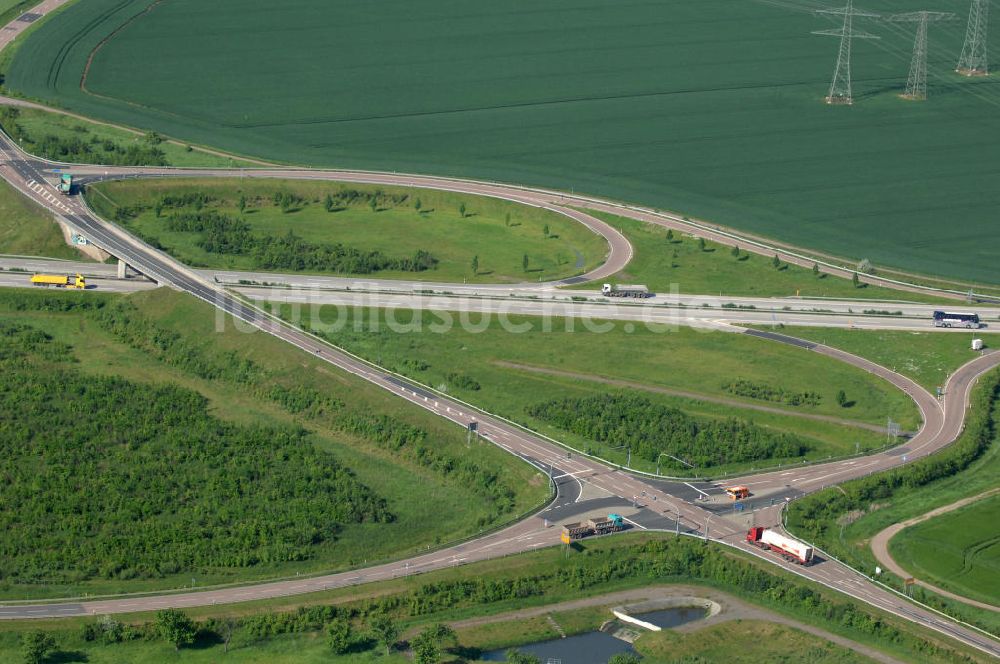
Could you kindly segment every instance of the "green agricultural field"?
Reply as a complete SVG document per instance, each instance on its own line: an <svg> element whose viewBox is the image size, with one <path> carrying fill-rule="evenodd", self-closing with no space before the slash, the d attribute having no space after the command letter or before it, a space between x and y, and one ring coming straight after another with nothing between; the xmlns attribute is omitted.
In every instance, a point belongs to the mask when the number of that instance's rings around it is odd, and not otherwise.
<svg viewBox="0 0 1000 664"><path fill-rule="evenodd" d="M125 165L157 165L183 167L238 167L256 165L247 161L211 153L199 148L165 140L158 136L86 120L68 115L31 108L3 107L0 113L0 123L6 133L18 140L22 148L30 153L59 161ZM134 156L128 159L128 151L131 147Z"/></svg>
<svg viewBox="0 0 1000 664"><path fill-rule="evenodd" d="M995 524L1000 523L1000 496L994 496L908 528L896 535L889 543L890 553L897 562L920 579L968 597L996 605L1000 604L1000 537Z"/></svg>
<svg viewBox="0 0 1000 664"><path fill-rule="evenodd" d="M581 321L514 316L483 319L479 314L417 313L408 310L310 309L281 304L278 313L326 336L334 343L379 364L561 440L623 464L626 452L557 426L536 409L557 399L592 399L621 392L651 403L639 405L661 418L674 419L662 409L674 407L703 422L733 417L763 427L776 438L785 432L807 441L811 448L805 458L818 459L884 445L884 434L857 425L882 425L888 413L910 431L920 423L915 406L904 394L867 374L822 356L747 336L698 330L590 322L604 327L601 334L586 331ZM643 459L633 453L633 467L655 471L655 459ZM713 474L748 468L751 463L715 465ZM835 395L842 388L847 394L850 407L838 406ZM796 395L816 394L813 400L792 406ZM769 464L790 459L770 459Z"/></svg>
<svg viewBox="0 0 1000 664"><path fill-rule="evenodd" d="M677 231L670 232L659 226L596 211L587 211L622 231L633 245L634 255L628 266L610 279L619 283L642 283L657 292L668 293L675 289L682 294L703 294L735 296L783 297L902 300L926 302L935 299L924 295L863 284L856 288L850 280L822 273L814 274L811 270L781 261L775 267L772 257L749 253L741 248L737 253L730 247L706 241L703 248L696 237ZM582 289L592 289L600 285L594 282L576 287Z"/></svg>
<svg viewBox="0 0 1000 664"><path fill-rule="evenodd" d="M977 357L978 353L971 350L971 340L979 336L974 332L919 332L868 330L784 326L778 332L806 339L843 350L865 358L896 371L914 380L934 395L936 387L943 387L948 377L961 366ZM992 337L986 336L987 343Z"/></svg>
<svg viewBox="0 0 1000 664"><path fill-rule="evenodd" d="M6 368L2 419L22 418L21 436L4 440L7 483L0 490L0 505L17 506L0 512L11 534L0 547L0 595L16 599L153 590L238 581L346 568L413 553L506 522L539 505L549 493L544 476L497 448L487 448L475 459L467 459L462 431L271 337L234 330L217 331L215 310L189 297L164 289L127 297L9 290L0 291L0 326L25 326L52 339L43 343L31 335L19 348L29 349L30 364ZM268 537L254 545L249 531L240 547L231 544L242 532L232 520L242 498L225 496L242 481L279 503L257 514ZM194 516L172 503L179 491L192 509L212 514L199 523L217 523L217 536L156 542ZM299 537L299 528L312 528L309 504L324 505L332 494L361 508L353 513L329 508L315 539ZM268 454L251 451L263 439L273 439L268 448L283 456L267 474L281 485L251 480ZM75 514L92 514L90 536L82 537ZM140 501L134 477L145 474L165 479L140 485L147 494ZM167 461L185 471L174 480L156 465ZM194 457L187 453L193 435L204 448ZM290 532L267 519L284 513ZM103 490L81 492L76 487L98 488L100 482L114 482ZM120 437L136 450L106 444ZM21 399L15 385L36 386ZM35 476L21 475L34 464L43 464ZM50 514L19 525L25 514ZM71 426L86 411L88 426ZM101 497L113 501L117 508L107 511ZM18 445L30 431L33 446ZM7 344L22 337L3 334ZM111 546L112 535L127 543ZM310 472L295 472L300 461ZM105 464L116 472L96 472ZM62 482L69 472L76 481Z"/></svg>
<svg viewBox="0 0 1000 664"><path fill-rule="evenodd" d="M88 199L98 213L126 224L129 229L164 248L189 265L230 269L366 274L372 277L451 282L502 282L547 281L579 274L602 264L609 249L606 241L574 220L554 212L493 199L423 189L291 180L226 179L217 181L191 180L109 182L88 189ZM413 260L414 266L402 270L395 263ZM416 260L424 254L435 262ZM299 240L287 242L290 233Z"/></svg>
<svg viewBox="0 0 1000 664"><path fill-rule="evenodd" d="M994 184L1000 135L1000 85L994 77L967 79L953 73L965 32L965 17L933 26L929 51L929 101L918 104L900 99L911 56L913 25L859 20L857 26L883 38L853 45L854 106L833 108L824 103L836 56L837 40L809 33L836 27L836 20L815 16L815 2L637 0L624 4L599 1L511 2L429 0L418 7L402 0L371 4L294 0L280 4L190 0L89 0L74 5L28 36L4 74L6 87L23 95L50 100L80 113L239 153L296 163L454 175L564 188L663 208L873 264L996 284L1000 238L994 222L1000 191ZM874 11L903 12L928 8L917 0L902 0Z"/></svg>
<svg viewBox="0 0 1000 664"><path fill-rule="evenodd" d="M61 230L50 214L18 192L6 182L0 182L0 254L16 255L40 256L78 260L87 260L80 252L66 244Z"/></svg>

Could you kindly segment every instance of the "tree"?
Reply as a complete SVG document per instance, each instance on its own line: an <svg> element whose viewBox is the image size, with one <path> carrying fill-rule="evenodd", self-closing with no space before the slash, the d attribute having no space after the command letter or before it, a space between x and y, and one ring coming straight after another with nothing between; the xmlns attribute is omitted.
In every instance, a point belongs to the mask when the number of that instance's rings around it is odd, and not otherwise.
<svg viewBox="0 0 1000 664"><path fill-rule="evenodd" d="M466 205L463 201L459 206L459 211L461 219L466 217L467 209Z"/></svg>
<svg viewBox="0 0 1000 664"><path fill-rule="evenodd" d="M247 205L247 201L245 195L240 195L238 202L238 208L241 213L245 212Z"/></svg>
<svg viewBox="0 0 1000 664"><path fill-rule="evenodd" d="M847 402L847 398L846 394L844 390L839 390L836 396L836 400L839 406L846 407Z"/></svg>
<svg viewBox="0 0 1000 664"><path fill-rule="evenodd" d="M734 245L731 251L731 255L734 257L738 258L740 255L740 250L738 246L739 245Z"/></svg>
<svg viewBox="0 0 1000 664"><path fill-rule="evenodd" d="M414 660L416 664L438 664L441 660L442 654L440 649L437 644L433 639L425 637L425 634L421 633L414 641L412 645L414 656Z"/></svg>
<svg viewBox="0 0 1000 664"><path fill-rule="evenodd" d="M155 132L148 132L144 137L144 139L148 144L153 145L159 145L163 140L159 134Z"/></svg>
<svg viewBox="0 0 1000 664"><path fill-rule="evenodd" d="M632 653L619 653L609 658L608 664L640 664L640 658L636 655Z"/></svg>
<svg viewBox="0 0 1000 664"><path fill-rule="evenodd" d="M522 265L523 269L526 273L528 271L529 263L529 258L527 254L523 254Z"/></svg>
<svg viewBox="0 0 1000 664"><path fill-rule="evenodd" d="M814 276L818 276L820 274L820 270L818 265L819 264L814 262L814 263L812 267L812 272Z"/></svg>
<svg viewBox="0 0 1000 664"><path fill-rule="evenodd" d="M326 630L327 638L327 642L331 649L336 654L343 654L347 651L351 644L351 627L349 621L344 618L337 618L328 624Z"/></svg>
<svg viewBox="0 0 1000 664"><path fill-rule="evenodd" d="M155 621L156 629L165 640L174 645L176 651L182 646L189 645L195 640L196 628L194 621L182 611L175 609L165 609L157 612Z"/></svg>
<svg viewBox="0 0 1000 664"><path fill-rule="evenodd" d="M857 271L861 273L868 274L872 274L875 272L874 267L869 259L866 258L859 262L857 267Z"/></svg>
<svg viewBox="0 0 1000 664"><path fill-rule="evenodd" d="M219 621L220 636L222 637L224 644L224 652L228 654L228 649L232 639L235 630L238 625L238 621L236 617L232 616L226 616Z"/></svg>
<svg viewBox="0 0 1000 664"><path fill-rule="evenodd" d="M162 200L158 200L154 205L154 211L156 218L160 218L162 213L163 208L163 204Z"/></svg>
<svg viewBox="0 0 1000 664"><path fill-rule="evenodd" d="M372 213L377 212L378 208L378 202L376 196L372 195L369 199L369 206Z"/></svg>
<svg viewBox="0 0 1000 664"><path fill-rule="evenodd" d="M548 224L545 224L543 228L543 234L545 238L548 238L550 234L550 228Z"/></svg>
<svg viewBox="0 0 1000 664"><path fill-rule="evenodd" d="M391 648L395 646L400 634L400 629L396 622L389 616L384 614L380 614L375 616L371 621L370 626L379 644L385 647L387 656L390 652Z"/></svg>
<svg viewBox="0 0 1000 664"><path fill-rule="evenodd" d="M855 288L859 288L860 286L860 281L859 276L857 272L854 272L852 276L852 283Z"/></svg>
<svg viewBox="0 0 1000 664"><path fill-rule="evenodd" d="M22 636L22 651L25 664L40 664L45 658L50 653L55 649L56 645L54 637L46 632L40 631L32 631Z"/></svg>
<svg viewBox="0 0 1000 664"><path fill-rule="evenodd" d="M474 274L477 275L479 270L479 260L478 255L474 255L471 262L471 268Z"/></svg>
<svg viewBox="0 0 1000 664"><path fill-rule="evenodd" d="M666 235L666 239L667 241L672 243L674 238L673 230L672 229L668 229Z"/></svg>
<svg viewBox="0 0 1000 664"><path fill-rule="evenodd" d="M422 207L422 203L420 199L421 198L416 198L414 203L414 207L415 209L418 213L421 211Z"/></svg>
<svg viewBox="0 0 1000 664"><path fill-rule="evenodd" d="M704 252L706 249L706 243L704 239L705 238L699 237L698 240L698 247L700 251Z"/></svg>
<svg viewBox="0 0 1000 664"><path fill-rule="evenodd" d="M509 212L505 214L505 218L504 223L505 223L505 227L509 227L511 224L511 216Z"/></svg>
<svg viewBox="0 0 1000 664"><path fill-rule="evenodd" d="M514 647L506 651L505 656L506 662L509 664L542 664L539 658L530 654L522 652Z"/></svg>
<svg viewBox="0 0 1000 664"><path fill-rule="evenodd" d="M779 257L776 253L772 259L772 263L773 267L777 269L781 266L781 262Z"/></svg>
<svg viewBox="0 0 1000 664"><path fill-rule="evenodd" d="M332 212L335 204L332 195L328 193L325 198L324 203L324 207L327 212Z"/></svg>
<svg viewBox="0 0 1000 664"><path fill-rule="evenodd" d="M425 629L413 640L412 645L416 664L436 664L441 661L443 652L443 645L445 641L454 642L454 632L447 626L439 624Z"/></svg>

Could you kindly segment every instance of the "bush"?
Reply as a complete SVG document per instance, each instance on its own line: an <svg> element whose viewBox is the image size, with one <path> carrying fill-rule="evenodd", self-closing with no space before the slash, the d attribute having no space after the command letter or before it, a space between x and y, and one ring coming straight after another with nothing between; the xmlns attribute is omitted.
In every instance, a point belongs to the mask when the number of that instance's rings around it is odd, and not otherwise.
<svg viewBox="0 0 1000 664"><path fill-rule="evenodd" d="M663 453L683 458L696 467L703 468L729 463L801 456L809 449L804 442L788 434L773 434L748 421L732 418L717 420L692 418L678 409L657 404L639 395L620 393L578 398L565 398L533 406L528 409L529 414L540 418L564 430L610 446L629 446L633 454L653 462Z"/></svg>

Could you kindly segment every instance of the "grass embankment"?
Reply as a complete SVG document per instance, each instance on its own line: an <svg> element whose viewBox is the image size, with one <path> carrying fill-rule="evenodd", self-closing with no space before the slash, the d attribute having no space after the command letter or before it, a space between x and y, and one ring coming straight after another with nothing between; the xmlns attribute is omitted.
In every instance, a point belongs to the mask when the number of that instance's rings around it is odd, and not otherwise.
<svg viewBox="0 0 1000 664"><path fill-rule="evenodd" d="M956 443L935 455L895 470L843 484L838 488L825 490L793 502L789 508L788 527L792 532L813 542L852 566L870 573L877 564L869 545L870 538L888 526L925 514L931 510L996 487L1000 463L1000 444L996 424L1000 415L1000 372L993 371L983 378L974 392L966 428ZM995 612L976 609L936 595L919 587L914 587L911 593L951 614L1000 634L1000 616ZM991 552L980 561L970 558L970 576L988 575L994 563ZM903 590L902 580L884 573L883 580ZM948 579L934 579L951 590L961 593L960 585L948 586ZM990 520L978 524L979 533L990 533ZM953 514L942 517L947 521Z"/></svg>
<svg viewBox="0 0 1000 664"><path fill-rule="evenodd" d="M175 386L206 397L209 415L231 426L288 430L309 429L308 443L352 473L354 480L384 501L392 522L344 522L334 537L306 547L295 559L238 560L241 551L227 550L235 558L219 562L179 556L158 566L146 565L140 551L154 541L127 548L138 564L113 572L70 560L60 567L39 556L36 568L5 574L0 589L5 598L58 597L182 587L196 577L197 586L345 568L411 553L474 533L540 504L549 490L543 475L498 449L485 445L475 459L466 459L464 432L267 335L240 333L227 324L225 331L216 331L216 310L186 296L164 289L126 297L7 290L0 293L0 321L33 326L72 348L73 368L83 375L127 380L137 394L158 395L157 388ZM149 497L148 509L170 499L170 489L155 483L126 484L133 492L123 497L120 509L133 510L143 519L142 490L165 494ZM34 497L29 493L21 510L53 501L59 504L62 491L75 492L76 483L50 482ZM50 406L54 411L80 407L78 398L55 391ZM45 464L49 458L24 447L25 464ZM41 529L59 522L41 519L33 526ZM181 454L174 446L161 442L166 454ZM111 534L102 530L93 534L99 544ZM62 311L83 303L98 309ZM18 416L16 397L11 403L10 421ZM21 491L24 486L5 484L3 491ZM95 440L99 447L117 438ZM110 394L106 408L116 407ZM27 551L25 561L37 560ZM57 474L67 469L48 468Z"/></svg>
<svg viewBox="0 0 1000 664"><path fill-rule="evenodd" d="M893 559L919 579L968 597L1000 606L1000 539L995 524L1000 523L1000 496L994 496L905 529L891 540L889 549Z"/></svg>
<svg viewBox="0 0 1000 664"><path fill-rule="evenodd" d="M814 274L812 270L780 261L776 267L771 257L751 253L708 241L701 242L693 236L654 225L610 214L588 210L592 214L619 229L632 243L635 253L628 266L609 280L621 283L641 283L659 293L670 293L676 288L678 293L730 296L782 297L799 296L807 298L870 299L917 301L934 301L932 297L864 284L856 286L850 280L823 273ZM598 285L593 282L576 288L591 289Z"/></svg>
<svg viewBox="0 0 1000 664"><path fill-rule="evenodd" d="M27 96L50 99L78 112L229 150L294 163L442 174L556 187L667 209L860 261L990 283L997 280L995 214L1000 198L989 168L970 169L969 164L992 164L1000 139L993 81L952 72L965 32L962 20L939 25L930 59L932 104L911 104L901 99L914 35L903 25L884 26L878 44L858 44L852 113L833 116L823 99L829 81L829 40L801 37L826 25L810 12L767 3L636 1L625 15L613 4L555 0L539 13L533 0L474 4L457 13L451 0L431 0L417 21L396 21L409 5L401 0L380 3L335 41L328 38L344 21L321 4L302 4L286 16L276 17L267 4L246 6L235 16L224 3L172 0L143 13L155 0L90 0L76 3L26 39L6 72L7 85ZM893 10L920 11L919 0L899 0ZM955 117L978 117L983 121L956 125ZM268 34L268 49L258 47L260 34ZM842 148L863 145L863 155ZM84 87L80 78L91 61Z"/></svg>
<svg viewBox="0 0 1000 664"><path fill-rule="evenodd" d="M977 352L971 350L971 340L979 336L976 332L919 332L856 330L828 328L781 326L780 332L843 350L880 364L914 380L934 395L936 387L944 387L948 377L962 365L978 356ZM754 326L763 329L772 329L764 326Z"/></svg>
<svg viewBox="0 0 1000 664"><path fill-rule="evenodd" d="M763 620L734 620L708 626L693 623L683 631L666 629L658 633L642 631L633 646L645 662L652 664L675 664L710 662L743 662L750 664L762 661L795 662L802 661L818 664L850 664L874 661L853 651L792 627ZM567 611L553 611L547 615L456 629L462 647L484 651L497 650L550 640L558 640L561 636L552 626L549 615L567 636L594 631L611 618L611 606Z"/></svg>
<svg viewBox="0 0 1000 664"><path fill-rule="evenodd" d="M308 310L285 304L277 309L286 317L326 335L333 343L424 383L618 463L625 463L625 450L611 450L620 443L603 443L572 434L530 414L532 409L559 398L592 398L621 391L651 401L657 408L676 407L697 418L750 420L774 434L789 433L807 440L813 448L804 458L814 459L854 452L856 442L866 449L884 445L884 435L867 429L801 417L805 415L839 418L881 426L888 412L910 430L920 422L914 404L903 394L868 374L819 355L743 335L664 327L648 328L630 323L598 322L609 329L602 334L586 331L580 321L519 316L484 321L464 315L326 307ZM639 458L633 445L633 468L656 470L655 458ZM721 463L702 472L720 473L754 465ZM845 390L849 407L838 405L837 391ZM788 403L803 395L812 395L809 401L795 407ZM671 467L664 456L663 466L673 472L691 472ZM751 410L754 406L775 411Z"/></svg>
<svg viewBox="0 0 1000 664"><path fill-rule="evenodd" d="M0 108L0 123L6 133L16 140L25 151L44 158L69 163L139 166L211 167L220 168L254 166L258 164L172 141L150 132L144 133L84 119L69 115L32 108L7 106Z"/></svg>
<svg viewBox="0 0 1000 664"><path fill-rule="evenodd" d="M192 180L113 182L93 187L87 198L99 214L126 223L129 229L160 245L189 265L217 268L349 274L415 280L482 283L551 280L582 273L602 263L609 248L605 240L573 220L550 211L484 197L421 189L313 181L233 179L216 181ZM425 253L431 260L415 258Z"/></svg>
<svg viewBox="0 0 1000 664"><path fill-rule="evenodd" d="M121 616L110 622L95 618L0 623L0 656L15 652L19 635L38 628L54 634L58 649L86 656L89 662L217 661L224 657L238 663L270 661L409 662L395 652L387 659L372 637L372 622L383 615L396 621L407 641L429 625L503 614L530 607L543 607L566 600L602 596L610 592L679 582L702 585L731 594L801 622L882 651L904 661L924 663L986 662L987 656L954 644L940 635L921 630L906 621L868 607L745 554L691 539L644 533L585 542L566 550L559 547L365 586L232 607L206 607L188 613L202 621L196 643L177 652L155 631L152 614ZM474 661L485 647L530 638L535 634L508 620L485 632L458 630L458 645L446 662ZM325 628L334 621L346 621L350 626L348 655L335 656L326 644ZM562 614L570 631L583 631L599 617L593 609L576 614ZM707 632L706 646L719 653L724 647L719 633ZM233 619L229 654L223 655L222 635L228 633L227 618ZM677 637L676 647L697 650L696 640ZM739 646L738 632L730 632L734 657ZM809 636L797 635L798 644L817 644ZM783 629L768 626L767 631L781 636ZM755 647L757 653L768 647L765 641ZM654 655L661 644L650 643Z"/></svg>
<svg viewBox="0 0 1000 664"><path fill-rule="evenodd" d="M8 183L0 181L0 254L36 256L77 260L89 260L77 250L67 245L61 230L50 214L14 189Z"/></svg>

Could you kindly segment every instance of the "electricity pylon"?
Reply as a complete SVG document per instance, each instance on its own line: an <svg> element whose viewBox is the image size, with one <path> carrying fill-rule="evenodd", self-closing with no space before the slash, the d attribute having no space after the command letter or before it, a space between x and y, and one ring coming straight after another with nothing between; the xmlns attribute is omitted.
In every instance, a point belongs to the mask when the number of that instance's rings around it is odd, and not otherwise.
<svg viewBox="0 0 1000 664"><path fill-rule="evenodd" d="M919 11L889 16L886 20L892 22L916 22L917 26L909 73L904 98L915 100L927 100L927 35L929 22L951 20L955 18L955 14L943 12Z"/></svg>
<svg viewBox="0 0 1000 664"><path fill-rule="evenodd" d="M839 9L817 10L816 14L844 15L842 28L833 30L814 31L813 34L832 36L837 36L841 38L837 61L829 92L825 99L828 104L843 104L848 105L853 104L851 80L851 43L854 38L873 39L880 39L877 36L863 32L854 32L853 27L853 17L878 18L878 14L853 9L853 0L847 0L845 7Z"/></svg>
<svg viewBox="0 0 1000 664"><path fill-rule="evenodd" d="M979 75L988 75L987 48L988 0L972 0L967 26L965 39L959 60L955 71L968 76Z"/></svg>

